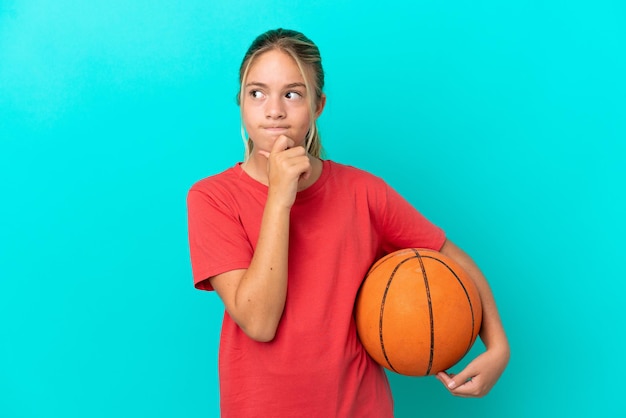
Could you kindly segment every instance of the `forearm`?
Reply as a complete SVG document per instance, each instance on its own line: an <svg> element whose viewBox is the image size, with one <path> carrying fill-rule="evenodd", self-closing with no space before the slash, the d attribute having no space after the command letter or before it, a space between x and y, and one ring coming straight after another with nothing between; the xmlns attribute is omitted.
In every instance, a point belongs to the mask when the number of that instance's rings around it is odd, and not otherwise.
<svg viewBox="0 0 626 418"><path fill-rule="evenodd" d="M481 339L488 349L495 349L502 350L503 354L508 358L509 345L500 317L492 291L485 277L471 257L450 241L447 240L440 252L451 257L467 272L478 289L481 300L483 316L480 334Z"/></svg>
<svg viewBox="0 0 626 418"><path fill-rule="evenodd" d="M509 353L509 345L496 304L492 291L486 279L472 261L472 266L465 267L472 278L478 289L481 299L483 313L481 329L479 335L484 344L487 349L498 350L508 359Z"/></svg>
<svg viewBox="0 0 626 418"><path fill-rule="evenodd" d="M284 309L287 289L288 261L289 227L290 208L274 204L269 197L262 218L259 236L255 251L249 267L241 279L234 298L234 307L238 315L238 322L247 334L256 339L267 341L273 338Z"/></svg>

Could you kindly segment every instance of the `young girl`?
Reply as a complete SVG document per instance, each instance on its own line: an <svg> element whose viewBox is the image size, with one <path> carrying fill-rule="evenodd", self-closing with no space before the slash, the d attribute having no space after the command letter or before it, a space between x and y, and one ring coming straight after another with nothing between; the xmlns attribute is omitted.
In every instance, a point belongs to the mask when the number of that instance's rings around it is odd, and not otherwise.
<svg viewBox="0 0 626 418"><path fill-rule="evenodd" d="M381 256L399 249L414 247L436 249L458 261L470 274L479 289L484 312L480 336L487 349L456 376L441 372L436 376L455 396L484 396L496 382L509 360L509 346L487 281L470 258L381 179L360 170L320 158L321 145L316 123L325 106L324 75L318 48L300 32L278 29L261 34L251 45L241 64L239 101L244 134L248 134L245 159L222 173L198 181L188 193L189 238L194 281L197 288L216 291L225 305L219 359L221 410L223 417L393 417L393 403L389 384L383 369L370 358L358 340L353 313L356 294L369 267Z"/></svg>

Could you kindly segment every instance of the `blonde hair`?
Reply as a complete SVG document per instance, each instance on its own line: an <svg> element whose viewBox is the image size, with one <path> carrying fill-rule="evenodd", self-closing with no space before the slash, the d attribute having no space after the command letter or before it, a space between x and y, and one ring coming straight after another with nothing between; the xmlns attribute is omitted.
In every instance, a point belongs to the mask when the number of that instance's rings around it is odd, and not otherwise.
<svg viewBox="0 0 626 418"><path fill-rule="evenodd" d="M311 125L305 140L305 147L310 154L319 158L323 152L318 128L316 122L316 111L322 100L324 81L324 72L322 66L321 57L318 47L302 33L292 30L279 28L279 29L270 30L258 36L252 43L245 55L239 70L240 91L237 96L237 104L242 107L245 84L248 73L254 59L264 53L273 50L279 50L288 54L295 60L305 82L311 119ZM245 145L245 160L249 159L253 146L252 140L246 137L242 116L241 134Z"/></svg>

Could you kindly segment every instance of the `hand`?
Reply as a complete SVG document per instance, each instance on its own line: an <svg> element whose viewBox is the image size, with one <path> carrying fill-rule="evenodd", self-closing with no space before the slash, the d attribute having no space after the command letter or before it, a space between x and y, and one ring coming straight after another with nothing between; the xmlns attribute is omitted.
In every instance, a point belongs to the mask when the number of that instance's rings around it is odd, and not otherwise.
<svg viewBox="0 0 626 418"><path fill-rule="evenodd" d="M495 384L503 372L508 362L509 356L508 348L505 350L488 350L477 357L471 362L458 374L449 374L446 372L439 372L436 376L453 395L461 397L482 397L486 395Z"/></svg>
<svg viewBox="0 0 626 418"><path fill-rule="evenodd" d="M294 147L295 143L292 139L284 135L280 135L274 143L271 152L260 150L257 152L268 159L267 169L269 186L268 197L288 207L293 205L300 181L306 181L312 173L312 167L310 159L304 147L300 146Z"/></svg>

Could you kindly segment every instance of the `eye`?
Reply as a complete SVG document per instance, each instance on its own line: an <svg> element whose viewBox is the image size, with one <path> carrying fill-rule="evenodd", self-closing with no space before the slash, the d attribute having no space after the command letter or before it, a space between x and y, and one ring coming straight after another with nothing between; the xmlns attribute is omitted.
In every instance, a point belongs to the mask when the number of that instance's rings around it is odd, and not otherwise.
<svg viewBox="0 0 626 418"><path fill-rule="evenodd" d="M303 94L299 93L301 92L294 91L290 91L286 93L285 96L288 99L295 100L303 98Z"/></svg>
<svg viewBox="0 0 626 418"><path fill-rule="evenodd" d="M260 99L264 97L264 95L261 91L257 90L251 90L249 93L250 96L255 99Z"/></svg>

